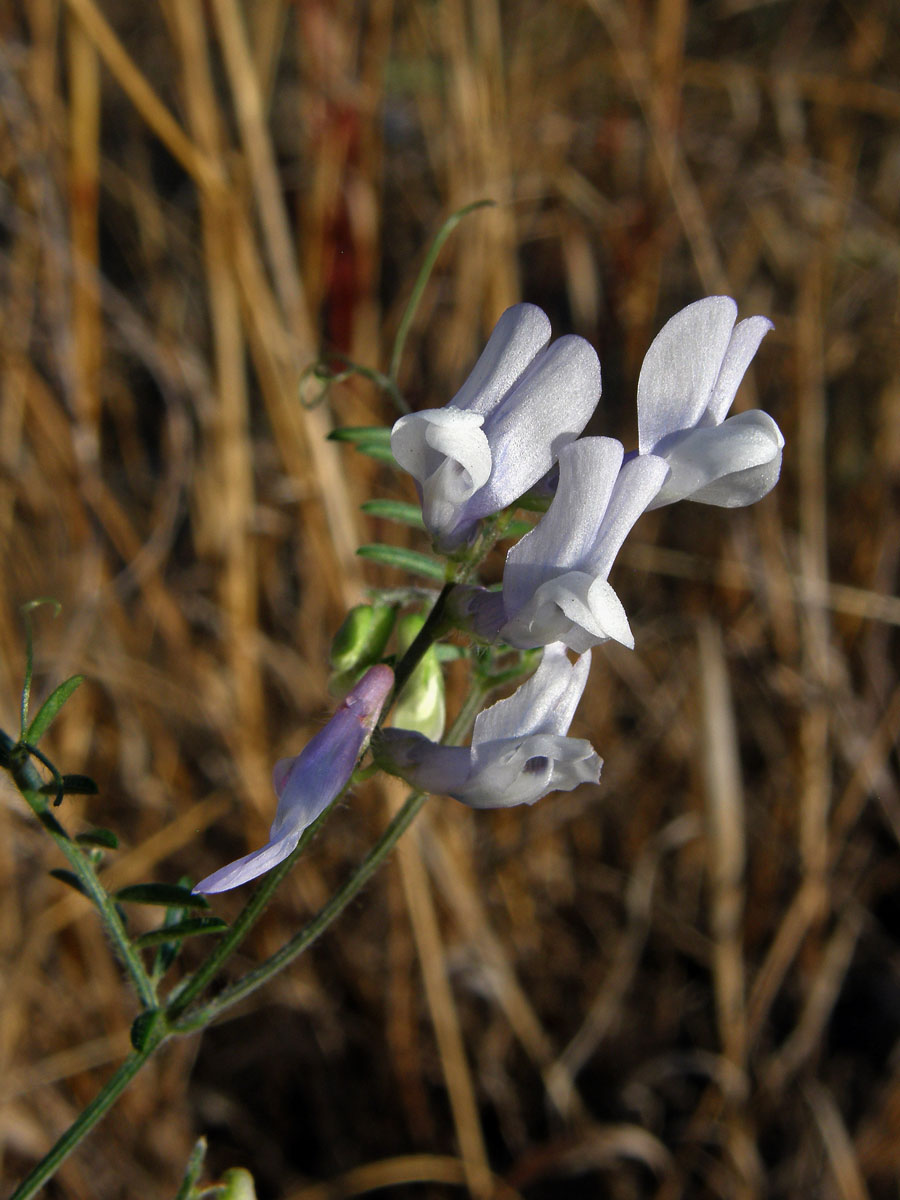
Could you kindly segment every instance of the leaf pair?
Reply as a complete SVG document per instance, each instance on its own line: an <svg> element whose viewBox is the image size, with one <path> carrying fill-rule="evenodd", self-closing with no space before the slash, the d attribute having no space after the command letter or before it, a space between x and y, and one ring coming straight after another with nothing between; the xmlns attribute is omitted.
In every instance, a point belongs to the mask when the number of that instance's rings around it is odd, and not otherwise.
<svg viewBox="0 0 900 1200"><path fill-rule="evenodd" d="M188 937L211 933L221 933L228 929L227 923L217 917L183 917L184 912L191 909L208 909L209 905L205 897L193 894L188 886L159 883L144 883L124 887L112 894L111 899L117 904L133 903L167 907L166 921L160 928L146 932L133 939L133 944L140 949L160 945L167 962L161 963L158 957L153 974L162 974L174 958L181 941ZM108 830L96 830L76 837L79 843L114 848L118 841ZM89 899L93 899L75 872L64 869L52 869L50 874ZM174 944L174 951L169 954L164 953L168 944Z"/></svg>

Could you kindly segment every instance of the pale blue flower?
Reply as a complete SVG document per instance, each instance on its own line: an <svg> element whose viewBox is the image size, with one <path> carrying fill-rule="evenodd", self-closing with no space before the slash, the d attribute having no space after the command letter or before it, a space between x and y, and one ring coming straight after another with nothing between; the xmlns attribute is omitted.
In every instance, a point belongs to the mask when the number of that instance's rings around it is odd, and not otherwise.
<svg viewBox="0 0 900 1200"><path fill-rule="evenodd" d="M508 552L503 578L502 600L506 619L499 631L500 640L524 649L559 640L578 653L611 638L633 649L634 641L624 608L607 580L613 561L630 529L654 498L667 474L666 463L654 455L638 456L623 465L623 447L611 438L585 438L565 448L559 459L559 481L556 494L545 516Z"/></svg>
<svg viewBox="0 0 900 1200"><path fill-rule="evenodd" d="M569 334L549 346L550 323L543 311L531 304L519 304L504 311L468 380L445 408L410 413L397 421L391 433L391 448L396 461L416 479L426 526L440 549L452 550L470 537L480 519L503 510L551 470L562 447L576 438L592 414L601 393L600 365L595 351L584 339Z"/></svg>
<svg viewBox="0 0 900 1200"><path fill-rule="evenodd" d="M494 808L533 803L553 790L571 790L582 782L598 782L602 763L588 741L566 736L589 675L590 653L581 655L574 664L570 662L561 643L546 647L538 670L511 696L482 711L475 719L470 747L440 746L417 733L396 729L382 729L373 745L376 763L423 791L449 795L474 808Z"/></svg>
<svg viewBox="0 0 900 1200"><path fill-rule="evenodd" d="M531 648L559 641L578 653L611 638L631 648L635 644L624 608L607 579L616 555L632 526L654 498L669 470L664 460L652 455L637 456L623 464L623 448L616 439L591 437L569 444L560 454L558 487L549 509L538 523L507 554L501 594L474 588L461 589L451 600L451 611L470 632L489 641L500 640L520 648Z"/></svg>
<svg viewBox="0 0 900 1200"><path fill-rule="evenodd" d="M193 890L204 894L226 891L257 877L274 868L293 852L304 830L317 819L345 787L370 736L393 684L393 673L388 666L372 667L348 694L329 721L297 756L280 760L273 769L273 781L278 803L268 842L261 848L221 868L198 883Z"/></svg>
<svg viewBox="0 0 900 1200"><path fill-rule="evenodd" d="M779 478L784 440L778 426L770 416L759 409L725 418L748 366L772 322L760 315L735 323L738 308L731 298L717 295L693 303L671 318L653 341L644 360L638 381L637 399L640 455L651 453L665 458L671 473L649 507L655 508L684 498L724 507L739 507L755 502L770 491Z"/></svg>

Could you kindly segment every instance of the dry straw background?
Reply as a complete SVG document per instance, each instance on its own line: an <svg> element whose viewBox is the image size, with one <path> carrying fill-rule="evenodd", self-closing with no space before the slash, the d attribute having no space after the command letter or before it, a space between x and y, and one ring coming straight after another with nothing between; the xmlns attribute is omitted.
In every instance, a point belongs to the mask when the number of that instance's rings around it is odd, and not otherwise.
<svg viewBox="0 0 900 1200"><path fill-rule="evenodd" d="M896 764L900 415L899 309L900 15L892 1L627 0L4 0L0 7L0 723L14 729L24 650L18 605L39 594L58 597L62 616L39 615L38 691L79 669L89 677L46 744L63 769L93 774L101 795L66 803L69 823L112 825L124 839L105 875L111 885L201 875L260 842L271 818L270 762L299 748L328 712L326 652L344 609L368 585L401 579L354 557L357 544L390 535L357 511L370 495L411 497L410 481L322 438L331 425L392 421L391 405L364 380L338 385L318 408L300 404L298 378L323 350L382 369L424 248L450 211L486 196L498 206L467 217L444 250L409 339L400 382L414 407L442 404L461 381L502 308L525 297L598 346L605 375L599 430L635 444L634 390L642 355L662 320L700 295L724 292L775 320L737 404L770 410L787 435L783 481L756 509L734 513L685 505L643 518L613 574L637 632L637 652L601 648L577 725L607 759L602 784L522 810L480 814L435 797L398 855L308 957L203 1038L167 1045L46 1193L62 1198L173 1197L194 1137L208 1135L210 1178L232 1164L252 1169L262 1198L333 1200L380 1188L390 1197L867 1198L900 1196L900 794ZM86 902L47 875L61 861L9 785L0 805L0 1174L11 1183L48 1148L123 1055L134 1010ZM328 896L383 827L396 793L369 787L341 807L241 954L245 965L277 947ZM229 894L214 906L227 919L240 902Z"/></svg>

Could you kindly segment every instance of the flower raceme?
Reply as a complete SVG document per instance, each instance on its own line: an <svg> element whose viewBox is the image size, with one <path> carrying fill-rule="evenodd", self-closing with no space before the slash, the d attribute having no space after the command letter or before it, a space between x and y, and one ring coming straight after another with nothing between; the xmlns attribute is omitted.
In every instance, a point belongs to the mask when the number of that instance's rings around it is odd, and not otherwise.
<svg viewBox="0 0 900 1200"><path fill-rule="evenodd" d="M273 778L278 803L268 842L263 847L217 870L194 887L194 893L208 894L226 891L257 877L277 866L293 852L304 830L317 819L346 786L373 730L393 684L393 672L388 666L378 665L369 670L344 699L329 721L296 757L279 760L274 767Z"/></svg>
<svg viewBox="0 0 900 1200"><path fill-rule="evenodd" d="M549 345L550 322L542 310L531 304L517 304L504 312L468 379L445 408L410 413L394 423L390 445L397 463L414 477L421 500L425 525L440 549L450 551L467 541L480 520L509 506L551 470L563 446L575 439L585 427L601 395L601 372L596 353L586 340L570 334Z"/></svg>
<svg viewBox="0 0 900 1200"><path fill-rule="evenodd" d="M583 654L572 665L561 642L547 646L537 671L511 696L485 709L475 719L470 747L442 746L420 734L398 729L381 729L373 741L373 753L379 766L424 791L449 795L474 808L492 808L534 803L552 790L570 790L583 782L598 782L602 762L588 741L566 736L589 675L590 653Z"/></svg>
<svg viewBox="0 0 900 1200"><path fill-rule="evenodd" d="M651 344L643 363L637 389L639 453L661 455L669 465L670 474L649 507L654 508L684 499L725 507L746 506L763 497L776 485L780 472L784 439L774 419L758 409L726 418L740 383L764 336L774 326L765 316L754 316L734 324L738 308L730 297L714 296L692 303L669 320Z"/></svg>
<svg viewBox="0 0 900 1200"><path fill-rule="evenodd" d="M507 554L501 592L460 585L451 592L446 614L474 635L521 649L545 647L540 667L518 690L476 716L470 748L444 746L409 728L381 729L372 745L379 765L425 791L448 794L475 808L533 803L552 790L566 790L599 778L601 762L589 742L566 736L587 680L591 647L612 638L632 648L634 640L624 608L607 580L625 536L643 512L683 498L731 508L752 503L772 489L779 476L784 438L772 418L758 410L726 418L741 380L771 323L760 315L736 323L735 301L719 295L692 303L668 321L647 350L637 388L639 448L628 456L614 438L580 437L601 395L600 366L595 352L584 339L568 335L551 344L547 315L531 304L514 305L502 315L468 380L445 408L406 414L392 427L391 446L395 460L415 478L425 523L438 549L450 554L471 539L480 521L509 507L558 467L558 481L547 513ZM278 806L267 845L208 876L194 890L206 893L227 890L263 873L289 857L305 830L344 789L394 683L390 667L374 666L299 756L278 762L273 774ZM441 725L440 697L427 692L428 714L399 702L396 716L434 734ZM566 648L581 656L572 664Z"/></svg>
<svg viewBox="0 0 900 1200"><path fill-rule="evenodd" d="M558 450L558 480L548 513L507 554L501 593L474 587L457 588L448 609L461 627L487 641L501 641L524 650L560 640L577 653L612 638L631 648L635 644L624 609L607 580L614 558L628 532L644 511L685 498L726 507L744 506L764 496L774 485L780 472L783 438L773 419L759 410L725 418L743 376L771 322L759 315L735 324L736 305L729 297L710 297L688 306L666 323L646 354L638 385L639 451L626 455L615 439L590 437L568 442Z"/></svg>

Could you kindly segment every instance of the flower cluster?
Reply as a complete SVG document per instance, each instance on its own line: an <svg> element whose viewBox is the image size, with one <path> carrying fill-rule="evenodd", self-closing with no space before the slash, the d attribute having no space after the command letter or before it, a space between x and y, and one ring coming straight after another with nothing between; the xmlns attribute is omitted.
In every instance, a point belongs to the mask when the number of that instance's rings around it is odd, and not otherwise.
<svg viewBox="0 0 900 1200"><path fill-rule="evenodd" d="M500 591L457 583L445 598L445 619L481 642L522 651L542 649L540 665L514 693L476 716L470 747L440 744L444 720L442 672L432 643L412 666L394 709L394 728L378 730L372 742L376 764L422 791L447 794L477 809L531 804L550 792L598 781L602 762L588 741L567 736L587 681L592 647L612 639L632 648L635 642L624 607L607 580L620 546L643 512L680 499L734 508L764 497L779 478L783 438L773 419L759 410L726 417L744 374L771 322L759 315L736 323L737 307L729 297L710 297L686 307L662 328L645 357L637 386L638 450L629 453L612 437L580 437L600 398L601 374L596 352L582 337L566 336L549 345L550 323L540 308L519 304L504 312L468 380L446 407L402 416L390 431L392 456L415 480L426 528L439 552L463 560L484 520L516 505L528 491L553 496L541 520L508 551ZM293 853L302 833L345 788L395 685L392 669L379 661L394 627L395 608L384 604L353 610L337 638L331 662L345 677L369 667L326 726L297 758L279 762L273 776L279 803L267 846L210 875L195 891L223 891L269 870ZM395 627L399 658L411 650L425 617L406 617Z"/></svg>
<svg viewBox="0 0 900 1200"><path fill-rule="evenodd" d="M565 336L548 348L549 322L533 305L517 305L504 313L470 377L447 408L410 414L395 423L391 443L395 458L415 477L426 526L438 547L448 549L471 537L479 521L502 510L537 484L556 489L546 514L507 554L501 590L457 586L449 605L457 624L478 638L522 649L544 647L540 668L516 693L476 717L471 749L440 746L417 734L392 729L381 734L376 751L379 763L423 790L443 792L478 808L533 802L549 792L599 778L600 761L587 742L566 736L587 679L590 648L611 639L633 648L634 640L624 608L607 580L616 555L631 528L644 511L683 499L727 507L744 506L766 495L779 478L783 438L771 416L756 410L725 419L744 374L771 322L759 315L735 324L737 307L729 297L710 297L688 306L665 325L652 344L642 365L637 392L639 447L628 455L618 441L605 437L579 437L600 397L600 369L596 354L584 339ZM573 667L565 648L580 655Z"/></svg>

